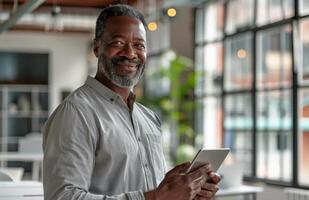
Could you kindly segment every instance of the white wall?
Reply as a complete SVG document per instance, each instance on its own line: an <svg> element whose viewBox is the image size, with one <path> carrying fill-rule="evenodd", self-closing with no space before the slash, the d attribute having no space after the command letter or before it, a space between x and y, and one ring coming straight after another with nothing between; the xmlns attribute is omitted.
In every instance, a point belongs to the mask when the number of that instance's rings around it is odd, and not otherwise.
<svg viewBox="0 0 309 200"><path fill-rule="evenodd" d="M66 90L73 90L83 84L86 78L88 70L87 65L87 56L89 43L91 40L91 36L83 35L60 34L40 33L10 33L0 34L0 50L16 51L21 52L42 52L49 53L49 85L50 111L54 110L61 100L61 91Z"/></svg>

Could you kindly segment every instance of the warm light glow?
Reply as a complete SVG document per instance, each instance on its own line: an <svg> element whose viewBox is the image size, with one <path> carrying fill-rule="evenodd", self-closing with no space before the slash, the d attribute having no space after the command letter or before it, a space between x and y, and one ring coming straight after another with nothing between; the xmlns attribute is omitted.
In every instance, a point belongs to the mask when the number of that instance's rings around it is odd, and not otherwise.
<svg viewBox="0 0 309 200"><path fill-rule="evenodd" d="M245 58L247 56L247 52L243 49L239 49L237 52L237 56L240 58Z"/></svg>
<svg viewBox="0 0 309 200"><path fill-rule="evenodd" d="M148 29L151 31L155 31L157 28L157 23L155 22L152 22L148 23Z"/></svg>
<svg viewBox="0 0 309 200"><path fill-rule="evenodd" d="M167 11L167 15L171 17L177 16L175 15L177 14L176 9L172 8L171 9L170 7Z"/></svg>

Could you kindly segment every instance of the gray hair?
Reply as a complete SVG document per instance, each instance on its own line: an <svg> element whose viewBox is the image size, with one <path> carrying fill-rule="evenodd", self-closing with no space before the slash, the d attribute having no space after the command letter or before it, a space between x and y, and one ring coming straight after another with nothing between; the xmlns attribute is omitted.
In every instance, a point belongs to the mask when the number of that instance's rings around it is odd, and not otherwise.
<svg viewBox="0 0 309 200"><path fill-rule="evenodd" d="M115 5L112 5L103 9L100 14L98 18L97 17L95 32L95 39L97 39L101 37L103 33L106 26L107 21L110 17L119 16L129 16L134 17L139 20L143 23L144 27L146 27L146 22L143 15L136 9L130 6L123 4L119 4Z"/></svg>

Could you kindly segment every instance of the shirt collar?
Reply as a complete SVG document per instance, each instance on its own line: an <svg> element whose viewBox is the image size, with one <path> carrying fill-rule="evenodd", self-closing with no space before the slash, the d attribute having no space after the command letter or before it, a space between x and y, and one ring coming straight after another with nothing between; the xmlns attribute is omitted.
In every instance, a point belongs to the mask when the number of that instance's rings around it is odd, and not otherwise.
<svg viewBox="0 0 309 200"><path fill-rule="evenodd" d="M94 78L90 76L88 76L85 84L89 86L93 89L98 93L108 100L113 103L116 101L120 101L124 103L121 96L107 87L103 84ZM130 92L128 101L130 106L130 108L132 108L135 101L135 96L133 92Z"/></svg>

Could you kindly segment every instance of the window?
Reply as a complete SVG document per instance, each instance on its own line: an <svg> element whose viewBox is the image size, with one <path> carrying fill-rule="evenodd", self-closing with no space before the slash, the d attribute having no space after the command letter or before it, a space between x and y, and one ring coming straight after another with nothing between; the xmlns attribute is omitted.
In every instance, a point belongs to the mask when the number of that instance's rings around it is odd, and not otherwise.
<svg viewBox="0 0 309 200"><path fill-rule="evenodd" d="M272 88L282 86L290 86L292 79L292 65L291 42L291 27L288 25L282 27L278 27L264 31L258 32L257 37L257 84L258 88Z"/></svg>
<svg viewBox="0 0 309 200"><path fill-rule="evenodd" d="M208 97L203 100L199 101L199 108L197 112L196 117L198 119L202 119L203 117L203 122L199 124L200 120L196 125L197 131L199 133L195 141L197 146L201 147L203 146L209 148L214 148L222 146L222 129L221 125L222 121L222 113L221 100L219 97L211 96L209 97Z"/></svg>
<svg viewBox="0 0 309 200"><path fill-rule="evenodd" d="M229 90L250 89L252 86L253 75L252 72L252 57L251 59L252 53L252 37L251 33L241 34L241 35L226 39L225 50L225 57L224 86L225 90L231 91Z"/></svg>
<svg viewBox="0 0 309 200"><path fill-rule="evenodd" d="M232 0L227 2L227 24L225 28L226 33L233 33L248 27L252 26L254 22L253 8L254 4L254 0Z"/></svg>
<svg viewBox="0 0 309 200"><path fill-rule="evenodd" d="M202 47L197 48L196 55L196 68L198 75L200 84L198 84L198 89L197 87L196 93L200 95L207 94L217 94L221 92L222 78L222 71L223 67L222 64L223 48L221 43L212 43L206 45ZM208 58L206 59L203 58Z"/></svg>
<svg viewBox="0 0 309 200"><path fill-rule="evenodd" d="M307 0L299 0L299 10L301 11L299 11L301 15L305 15L309 14L309 1Z"/></svg>
<svg viewBox="0 0 309 200"><path fill-rule="evenodd" d="M293 12L294 4L293 5L294 0L257 0L257 25L263 25L279 21L280 20L288 18L293 16Z"/></svg>
<svg viewBox="0 0 309 200"><path fill-rule="evenodd" d="M212 41L217 39L221 39L223 36L223 17L220 16L223 16L223 1L219 1L219 3L215 4L209 4L206 6L205 7L205 19L204 21L205 25L205 29L204 40L207 41Z"/></svg>
<svg viewBox="0 0 309 200"><path fill-rule="evenodd" d="M300 25L300 71L299 69L300 74L299 79L300 83L302 83L309 82L309 56L305 56L308 55L309 55L309 34L308 36L309 28L309 20L307 19L303 19L305 20L301 20Z"/></svg>
<svg viewBox="0 0 309 200"><path fill-rule="evenodd" d="M224 20L224 1L219 1L215 3L208 3L204 5L196 10L196 20L201 20L196 22L196 43L198 44L195 50L195 69L198 74L198 84L194 91L199 105L195 115L196 121L196 132L198 133L195 140L196 146L203 146L207 148L213 148L222 146L223 129L222 126L222 102L221 97L223 81L223 42L221 41L223 37Z"/></svg>
<svg viewBox="0 0 309 200"><path fill-rule="evenodd" d="M309 129L308 125L309 113L309 81L309 39L308 35L309 27L309 18L305 18L300 21L299 28L300 39L299 40L299 70L298 82L299 86L298 90L299 92L298 115L299 119L298 124L298 136L299 140L298 142L299 146L298 150L299 154L298 155L299 159L298 166L298 177L300 184L309 186L309 170L308 172L309 164L308 154L309 150L308 148L309 146ZM303 9L308 8L308 1L303 1Z"/></svg>
<svg viewBox="0 0 309 200"><path fill-rule="evenodd" d="M257 134L256 138L257 142L257 177L264 178L272 180L291 181L292 177L292 119L291 115L292 113L291 90L284 90L282 91L276 90L274 91L261 91L257 93Z"/></svg>
<svg viewBox="0 0 309 200"><path fill-rule="evenodd" d="M250 93L242 93L244 94L230 95L226 95L225 99L224 122L224 128L225 132L224 143L225 147L230 148L233 154L237 161L243 164L244 172L245 174L250 176L252 173L252 124L253 126L252 119L252 110L250 104L251 100L252 101Z"/></svg>
<svg viewBox="0 0 309 200"><path fill-rule="evenodd" d="M222 8L222 1L216 0L206 3L197 8L196 19L201 40L196 40L196 69L204 72L198 83L196 97L199 102L203 102L203 107L198 110L197 124L199 130L204 130L204 145L221 145L214 137L221 139L222 146L231 148L233 154L236 159L245 164L244 176L249 179L258 180L297 187L309 187L309 161L308 157L309 147L309 57L309 1L305 0L233 0L225 1ZM221 122L222 130L216 125ZM298 5L298 10L295 14L295 5ZM298 143L298 149L292 147ZM210 115L215 116L213 122ZM212 135L206 131L213 131ZM208 143L212 141L216 142L214 144ZM208 18L212 17L212 21Z"/></svg>
<svg viewBox="0 0 309 200"><path fill-rule="evenodd" d="M309 119L309 89L305 89L300 92L299 114L300 121L299 122L299 139L300 137L299 146L299 170L299 174L298 179L299 177L299 182L304 185L309 185L309 170L308 172L309 166L309 159L308 155L309 149Z"/></svg>

